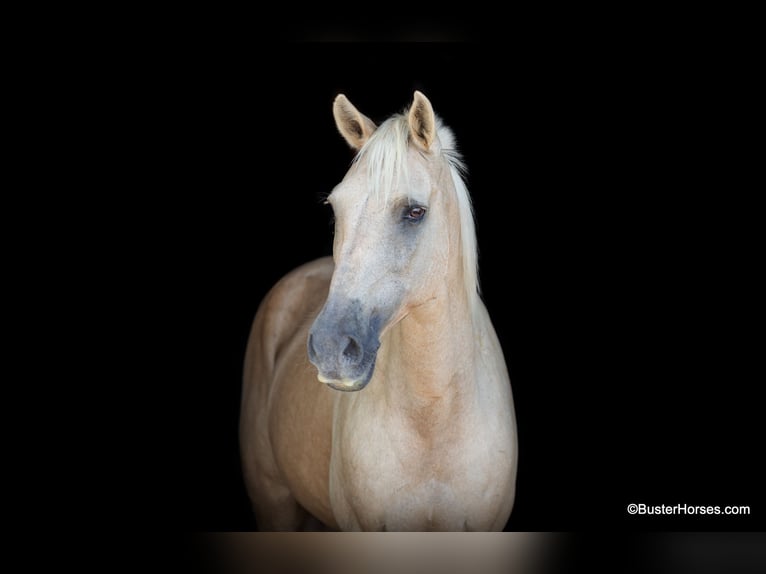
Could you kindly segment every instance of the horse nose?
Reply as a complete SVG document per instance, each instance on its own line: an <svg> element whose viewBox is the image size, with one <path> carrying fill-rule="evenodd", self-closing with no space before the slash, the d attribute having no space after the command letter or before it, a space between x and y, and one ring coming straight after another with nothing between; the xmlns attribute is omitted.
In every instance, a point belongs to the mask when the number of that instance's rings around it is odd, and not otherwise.
<svg viewBox="0 0 766 574"><path fill-rule="evenodd" d="M308 343L309 360L317 366L322 365L334 364L338 366L345 365L343 366L354 367L360 364L364 358L364 350L358 339L352 335L343 335L336 337L328 337L330 336L319 337L320 341L314 336L314 333L310 333Z"/></svg>
<svg viewBox="0 0 766 574"><path fill-rule="evenodd" d="M309 331L306 343L308 358L311 364L316 367L318 380L336 390L349 391L361 390L370 380L373 374L377 351L380 345L378 320L375 316L371 317L364 313L358 301L340 302L344 304L328 302L316 318Z"/></svg>

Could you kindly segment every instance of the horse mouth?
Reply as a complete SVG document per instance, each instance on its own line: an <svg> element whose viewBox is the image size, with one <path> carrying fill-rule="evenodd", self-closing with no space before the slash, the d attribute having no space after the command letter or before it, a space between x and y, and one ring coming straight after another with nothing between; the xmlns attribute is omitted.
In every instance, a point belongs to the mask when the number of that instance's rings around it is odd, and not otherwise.
<svg viewBox="0 0 766 574"><path fill-rule="evenodd" d="M338 391L349 392L353 392L361 390L365 387L367 383L363 381L336 381L332 382L328 381L322 381L328 386L333 389Z"/></svg>
<svg viewBox="0 0 766 574"><path fill-rule="evenodd" d="M353 392L363 390L371 380L375 365L374 358L369 364L362 376L354 378L346 377L338 378L329 376L325 376L320 372L317 376L318 380L334 390L345 392Z"/></svg>

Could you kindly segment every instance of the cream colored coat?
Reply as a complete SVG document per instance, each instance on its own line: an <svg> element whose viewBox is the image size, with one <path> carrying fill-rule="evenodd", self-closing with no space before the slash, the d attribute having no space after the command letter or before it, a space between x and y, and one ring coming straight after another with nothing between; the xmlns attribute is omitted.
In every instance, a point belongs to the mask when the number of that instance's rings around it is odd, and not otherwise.
<svg viewBox="0 0 766 574"><path fill-rule="evenodd" d="M513 507L517 460L516 426L510 383L501 348L486 309L476 291L476 245L468 195L457 172L451 132L440 123L426 97L417 91L407 114L393 117L378 128L342 95L335 100L334 113L339 132L360 155L329 199L337 216L333 257L313 261L289 273L270 290L256 314L246 353L239 440L245 479L260 530L293 530L315 526L311 516L331 529L409 531L442 530L503 530Z"/></svg>

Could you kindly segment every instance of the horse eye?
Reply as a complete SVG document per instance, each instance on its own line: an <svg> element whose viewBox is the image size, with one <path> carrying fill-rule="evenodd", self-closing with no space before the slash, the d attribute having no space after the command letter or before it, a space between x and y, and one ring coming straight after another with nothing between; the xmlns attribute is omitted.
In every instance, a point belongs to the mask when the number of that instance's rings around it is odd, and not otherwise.
<svg viewBox="0 0 766 574"><path fill-rule="evenodd" d="M421 206L413 206L409 207L406 213L406 218L412 221L419 221L425 216L426 212L426 208Z"/></svg>

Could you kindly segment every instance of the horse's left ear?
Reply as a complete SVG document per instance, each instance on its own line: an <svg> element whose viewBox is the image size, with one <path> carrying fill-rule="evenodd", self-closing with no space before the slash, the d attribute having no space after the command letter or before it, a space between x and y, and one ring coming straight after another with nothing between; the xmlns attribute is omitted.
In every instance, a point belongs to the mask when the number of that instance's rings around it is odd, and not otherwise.
<svg viewBox="0 0 766 574"><path fill-rule="evenodd" d="M435 115L431 104L424 94L416 90L414 94L413 102L409 110L408 118L410 133L413 141L420 147L427 152L436 138L436 124Z"/></svg>

